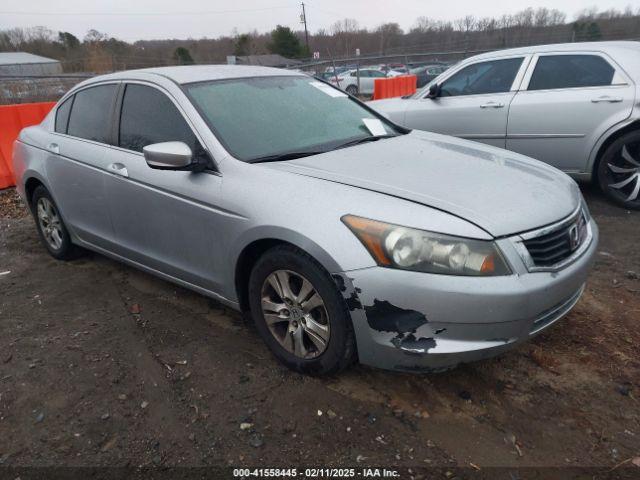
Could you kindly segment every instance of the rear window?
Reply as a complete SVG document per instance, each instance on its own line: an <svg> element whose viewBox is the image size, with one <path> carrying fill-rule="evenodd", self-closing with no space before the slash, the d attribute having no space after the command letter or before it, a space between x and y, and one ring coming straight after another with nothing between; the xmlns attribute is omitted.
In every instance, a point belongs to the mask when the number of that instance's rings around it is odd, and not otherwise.
<svg viewBox="0 0 640 480"><path fill-rule="evenodd" d="M541 56L538 60L527 90L536 90L583 87L611 85L615 70L604 58L596 55L552 55L548 56Z"/></svg>
<svg viewBox="0 0 640 480"><path fill-rule="evenodd" d="M67 133L73 136L104 143L108 143L111 124L111 113L116 91L116 85L111 84L87 88L76 93L68 123Z"/></svg>
<svg viewBox="0 0 640 480"><path fill-rule="evenodd" d="M66 134L67 132L69 117L73 101L73 95L66 100L57 108L55 120L55 131L58 133L62 133Z"/></svg>

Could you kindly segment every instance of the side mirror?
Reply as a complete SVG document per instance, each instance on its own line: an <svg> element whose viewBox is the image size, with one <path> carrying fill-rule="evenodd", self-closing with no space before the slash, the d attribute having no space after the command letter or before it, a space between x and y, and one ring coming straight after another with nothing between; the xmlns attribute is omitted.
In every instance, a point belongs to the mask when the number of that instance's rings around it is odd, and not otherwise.
<svg viewBox="0 0 640 480"><path fill-rule="evenodd" d="M439 97L441 93L441 87L439 84L435 83L429 87L427 98L431 98L434 99Z"/></svg>
<svg viewBox="0 0 640 480"><path fill-rule="evenodd" d="M193 163L193 155L191 149L185 143L176 141L146 145L143 149L144 158L150 168L170 170L182 170L189 169Z"/></svg>

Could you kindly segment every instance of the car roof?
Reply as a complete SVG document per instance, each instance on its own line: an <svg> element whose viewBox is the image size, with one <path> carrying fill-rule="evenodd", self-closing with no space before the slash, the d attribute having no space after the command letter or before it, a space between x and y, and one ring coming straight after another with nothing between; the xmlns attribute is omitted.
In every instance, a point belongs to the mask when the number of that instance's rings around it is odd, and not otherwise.
<svg viewBox="0 0 640 480"><path fill-rule="evenodd" d="M151 80L160 76L170 79L176 83L181 84L214 80L255 77L278 76L303 76L305 74L289 70L268 67L239 65L190 65L186 66L175 66L140 69L117 72L92 78L90 82L97 81L128 79L138 79Z"/></svg>
<svg viewBox="0 0 640 480"><path fill-rule="evenodd" d="M640 42L636 41L605 41L601 42L579 42L541 45L537 45L508 49L494 51L474 56L473 59L491 58L499 56L552 52L595 51L600 51L621 50L619 49L640 51Z"/></svg>

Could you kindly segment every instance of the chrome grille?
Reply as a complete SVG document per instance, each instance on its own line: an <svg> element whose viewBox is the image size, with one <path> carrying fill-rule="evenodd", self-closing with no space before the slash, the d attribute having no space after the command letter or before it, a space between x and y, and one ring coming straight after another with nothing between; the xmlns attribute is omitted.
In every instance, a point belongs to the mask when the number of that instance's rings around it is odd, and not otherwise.
<svg viewBox="0 0 640 480"><path fill-rule="evenodd" d="M583 212L579 211L578 215L571 221L560 226L556 229L550 231L546 231L542 234L538 236L524 240L523 243L532 259L533 263L536 267L548 267L556 265L569 257L580 248L587 238L587 222Z"/></svg>

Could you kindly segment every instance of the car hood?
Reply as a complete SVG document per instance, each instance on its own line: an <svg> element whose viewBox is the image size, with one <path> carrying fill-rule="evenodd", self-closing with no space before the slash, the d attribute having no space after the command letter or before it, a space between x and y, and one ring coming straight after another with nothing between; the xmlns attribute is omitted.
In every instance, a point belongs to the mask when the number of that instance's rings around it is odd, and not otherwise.
<svg viewBox="0 0 640 480"><path fill-rule="evenodd" d="M496 237L518 233L549 224L568 216L578 207L581 197L577 185L570 177L549 165L512 152L468 141L431 133L413 131L409 134L294 160L267 164L271 168L361 188L401 198L445 211L474 223Z"/></svg>

